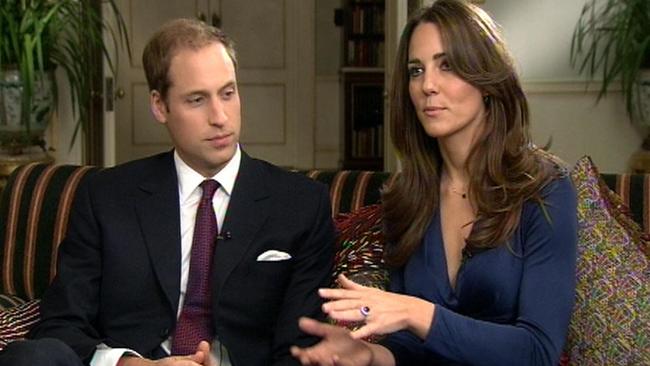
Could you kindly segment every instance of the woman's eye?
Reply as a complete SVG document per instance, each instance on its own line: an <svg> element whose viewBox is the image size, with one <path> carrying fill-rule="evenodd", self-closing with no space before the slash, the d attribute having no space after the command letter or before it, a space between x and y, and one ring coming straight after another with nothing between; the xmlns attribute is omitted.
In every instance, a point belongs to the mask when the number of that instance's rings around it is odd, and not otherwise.
<svg viewBox="0 0 650 366"><path fill-rule="evenodd" d="M422 74L423 72L423 68L418 66L412 66L408 68L408 73L411 78L416 77Z"/></svg>
<svg viewBox="0 0 650 366"><path fill-rule="evenodd" d="M442 61L440 65L440 69L444 71L451 71L451 67L447 61Z"/></svg>

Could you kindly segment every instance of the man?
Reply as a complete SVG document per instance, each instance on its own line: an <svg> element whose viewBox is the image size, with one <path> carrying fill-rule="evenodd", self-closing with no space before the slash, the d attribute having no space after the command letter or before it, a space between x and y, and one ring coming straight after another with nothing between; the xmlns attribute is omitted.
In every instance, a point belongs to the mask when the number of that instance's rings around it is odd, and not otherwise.
<svg viewBox="0 0 650 366"><path fill-rule="evenodd" d="M142 58L150 90L150 106L155 119L167 127L174 145L173 151L129 163L97 173L80 186L71 215L67 236L60 248L57 276L42 299L42 319L29 335L36 340L11 344L0 358L0 363L51 365L71 365L77 358L92 365L148 365L157 359L160 365L274 365L297 364L288 351L291 344L306 345L316 342L297 328L299 316L322 317L317 289L327 285L333 257L333 232L327 188L300 175L291 173L247 156L239 147L240 103L236 77L236 60L231 41L219 30L195 20L175 20L164 25L149 41ZM194 252L204 246L208 252Z"/></svg>

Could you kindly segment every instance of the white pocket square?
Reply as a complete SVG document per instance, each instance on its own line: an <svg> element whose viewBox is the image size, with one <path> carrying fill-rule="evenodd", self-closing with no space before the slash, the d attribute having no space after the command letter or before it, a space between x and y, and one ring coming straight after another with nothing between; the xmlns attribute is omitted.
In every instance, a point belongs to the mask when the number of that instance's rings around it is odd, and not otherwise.
<svg viewBox="0 0 650 366"><path fill-rule="evenodd" d="M269 250L257 256L257 261L280 261L287 260L291 259L291 255L285 252L280 251L276 250Z"/></svg>

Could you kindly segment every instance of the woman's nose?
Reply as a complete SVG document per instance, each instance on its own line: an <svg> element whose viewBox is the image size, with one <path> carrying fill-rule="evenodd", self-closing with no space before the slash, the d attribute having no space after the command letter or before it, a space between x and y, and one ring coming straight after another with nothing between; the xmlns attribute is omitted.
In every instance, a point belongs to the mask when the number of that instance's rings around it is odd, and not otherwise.
<svg viewBox="0 0 650 366"><path fill-rule="evenodd" d="M434 94L438 92L438 81L436 76L434 72L429 71L425 71L423 79L423 83L422 88L424 93L428 95L430 94Z"/></svg>

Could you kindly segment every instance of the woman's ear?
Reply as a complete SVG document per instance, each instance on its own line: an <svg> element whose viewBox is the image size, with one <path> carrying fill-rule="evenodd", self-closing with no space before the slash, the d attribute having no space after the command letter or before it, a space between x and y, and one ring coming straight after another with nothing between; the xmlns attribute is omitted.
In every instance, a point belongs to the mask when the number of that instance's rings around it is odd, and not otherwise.
<svg viewBox="0 0 650 366"><path fill-rule="evenodd" d="M160 93L156 90L152 90L150 93L150 108L153 115L156 120L161 123L166 123L168 110L167 106L163 98Z"/></svg>

